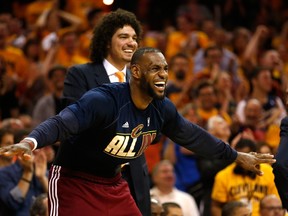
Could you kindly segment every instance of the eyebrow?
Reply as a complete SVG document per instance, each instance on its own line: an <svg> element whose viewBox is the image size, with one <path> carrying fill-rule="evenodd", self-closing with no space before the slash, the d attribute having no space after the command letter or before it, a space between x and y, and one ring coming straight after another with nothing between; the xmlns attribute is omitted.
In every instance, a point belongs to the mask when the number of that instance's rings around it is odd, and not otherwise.
<svg viewBox="0 0 288 216"><path fill-rule="evenodd" d="M122 32L124 33L119 33L118 36L130 36L130 34L128 33ZM137 34L133 34L132 37L136 37L137 38L138 37Z"/></svg>

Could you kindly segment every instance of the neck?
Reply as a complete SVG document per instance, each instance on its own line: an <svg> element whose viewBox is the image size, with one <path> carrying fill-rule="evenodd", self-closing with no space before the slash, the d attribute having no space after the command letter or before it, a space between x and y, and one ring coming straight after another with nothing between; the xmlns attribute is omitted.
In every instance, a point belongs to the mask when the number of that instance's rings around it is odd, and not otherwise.
<svg viewBox="0 0 288 216"><path fill-rule="evenodd" d="M259 90L258 89L254 89L253 94L252 92L252 97L257 99L261 101L259 102L263 102L262 103L264 102L262 101L267 99L267 93Z"/></svg>
<svg viewBox="0 0 288 216"><path fill-rule="evenodd" d="M130 82L130 92L132 100L134 104L137 108L141 110L145 110L149 105L152 101L154 99L150 97L143 93L139 88L134 82Z"/></svg>
<svg viewBox="0 0 288 216"><path fill-rule="evenodd" d="M168 194L172 192L173 190L173 188L167 187L165 187L157 186L158 190L163 194Z"/></svg>
<svg viewBox="0 0 288 216"><path fill-rule="evenodd" d="M122 61L118 60L120 61L118 61L114 59L109 56L107 56L106 60L116 68L120 71L122 71L126 65L128 63L124 61Z"/></svg>
<svg viewBox="0 0 288 216"><path fill-rule="evenodd" d="M267 97L267 93L262 91L258 89L254 89L253 93L252 91L252 96L258 99L262 99Z"/></svg>

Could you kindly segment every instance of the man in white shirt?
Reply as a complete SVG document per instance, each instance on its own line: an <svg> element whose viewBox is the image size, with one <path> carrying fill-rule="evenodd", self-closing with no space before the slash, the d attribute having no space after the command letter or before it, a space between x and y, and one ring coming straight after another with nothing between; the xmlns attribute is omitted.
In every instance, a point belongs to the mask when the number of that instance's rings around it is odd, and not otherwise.
<svg viewBox="0 0 288 216"><path fill-rule="evenodd" d="M152 178L154 186L150 191L150 195L157 198L161 203L170 202L174 202L180 205L183 211L183 216L200 216L199 211L195 201L193 197L189 194L185 192L178 190L175 186L175 177L174 168L172 164L167 160L163 160L156 164L152 172Z"/></svg>

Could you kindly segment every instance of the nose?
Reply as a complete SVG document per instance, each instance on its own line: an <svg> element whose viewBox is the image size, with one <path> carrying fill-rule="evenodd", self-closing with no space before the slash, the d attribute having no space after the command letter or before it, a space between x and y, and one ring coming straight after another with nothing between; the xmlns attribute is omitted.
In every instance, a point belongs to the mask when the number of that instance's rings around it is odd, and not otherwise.
<svg viewBox="0 0 288 216"><path fill-rule="evenodd" d="M134 46L138 46L138 44L135 38L131 37L129 37L128 42L128 44Z"/></svg>
<svg viewBox="0 0 288 216"><path fill-rule="evenodd" d="M168 77L168 70L167 70L163 68L163 69L160 70L158 74L160 77L164 78Z"/></svg>

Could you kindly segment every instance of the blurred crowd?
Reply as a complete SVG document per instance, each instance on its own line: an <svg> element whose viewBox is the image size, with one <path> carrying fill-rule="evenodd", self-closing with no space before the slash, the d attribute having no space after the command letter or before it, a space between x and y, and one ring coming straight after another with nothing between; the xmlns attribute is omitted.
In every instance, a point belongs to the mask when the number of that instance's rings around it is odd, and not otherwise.
<svg viewBox="0 0 288 216"><path fill-rule="evenodd" d="M248 152L252 151L275 154L279 143L280 120L287 114L285 103L288 71L288 4L283 0L240 1L226 0L206 4L201 1L190 0L178 2L173 15L173 21L163 23L162 28L155 29L149 20L158 18L144 17L149 15L148 4L152 2L142 0L143 12L138 12L144 30L140 46L158 47L164 54L169 64L169 81L167 85L167 95L186 118L209 131L213 135L223 140L239 151ZM61 109L61 99L66 73L70 66L89 62L89 48L94 26L109 9L99 1L87 0L78 1L37 0L19 4L15 3L10 11L0 12L0 146L18 142L34 127L49 117L58 113ZM271 205L270 211L279 211L281 216L286 214L279 203L277 190L274 184L271 165L261 165L265 171L264 177L257 177L231 162L201 157L190 152L163 136L157 145L150 146L145 153L151 178L151 195L161 202L176 202L182 209L183 215L221 215L222 208L230 201L246 201L253 215L266 215L265 210ZM40 160L40 167L46 160L48 170L56 153L59 143L35 153L35 163ZM36 174L35 177L29 177L28 181L38 179L42 186L30 197L26 207L31 205L38 195L45 199L46 187L43 182L43 172ZM18 159L0 156L0 171L6 167L17 163ZM5 192L6 182L0 181L0 204L13 205L7 201ZM32 165L24 165L21 161L16 167L22 166L24 171L31 171ZM276 199L266 199L265 205L260 202L269 195L275 195Z"/></svg>

